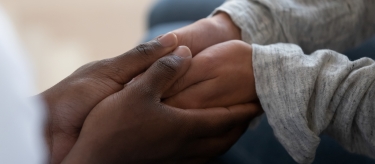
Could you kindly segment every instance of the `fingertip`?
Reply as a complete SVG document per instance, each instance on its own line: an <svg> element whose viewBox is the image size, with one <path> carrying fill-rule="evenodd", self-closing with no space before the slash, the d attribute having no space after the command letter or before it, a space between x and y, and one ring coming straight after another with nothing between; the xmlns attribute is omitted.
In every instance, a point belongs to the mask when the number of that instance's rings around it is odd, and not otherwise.
<svg viewBox="0 0 375 164"><path fill-rule="evenodd" d="M182 58L192 58L192 54L190 50L187 46L180 46L176 48L172 53L172 54Z"/></svg>
<svg viewBox="0 0 375 164"><path fill-rule="evenodd" d="M142 77L136 81L141 81L141 85L147 86L146 88L152 88L151 91L147 91L158 98L162 98L162 95L180 78L185 74L190 66L191 62L191 53L188 47L184 46L180 46L174 50L172 54L161 58L154 63L150 68L148 68Z"/></svg>
<svg viewBox="0 0 375 164"><path fill-rule="evenodd" d="M163 35L157 38L157 40L160 44L161 45L166 48L168 47L172 47L178 44L176 43L178 42L176 34L175 34L171 32L168 33Z"/></svg>

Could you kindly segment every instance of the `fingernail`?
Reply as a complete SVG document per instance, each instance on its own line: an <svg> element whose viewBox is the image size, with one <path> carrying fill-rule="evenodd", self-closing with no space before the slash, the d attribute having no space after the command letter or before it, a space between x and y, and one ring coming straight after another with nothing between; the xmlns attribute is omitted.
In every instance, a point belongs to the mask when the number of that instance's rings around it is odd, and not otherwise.
<svg viewBox="0 0 375 164"><path fill-rule="evenodd" d="M169 32L171 33L168 33L164 35L161 36L157 39L160 44L164 47L169 47L173 46L177 44L177 36L173 33Z"/></svg>
<svg viewBox="0 0 375 164"><path fill-rule="evenodd" d="M180 46L178 47L174 50L172 54L173 54L180 57L185 58L193 57L192 56L190 49L186 46Z"/></svg>

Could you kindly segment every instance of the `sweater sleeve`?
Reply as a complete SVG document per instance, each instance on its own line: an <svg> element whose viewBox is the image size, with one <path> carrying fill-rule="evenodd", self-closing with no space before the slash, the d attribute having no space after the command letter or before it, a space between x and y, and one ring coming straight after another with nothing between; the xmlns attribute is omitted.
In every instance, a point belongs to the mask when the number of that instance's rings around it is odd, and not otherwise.
<svg viewBox="0 0 375 164"><path fill-rule="evenodd" d="M375 34L375 0L229 0L214 11L213 14L219 11L228 13L234 22L241 30L242 38L245 42L263 45L271 44L280 42L287 43L293 43L299 45L305 52L310 53L319 49L330 49L341 52L357 45Z"/></svg>
<svg viewBox="0 0 375 164"><path fill-rule="evenodd" d="M266 46L262 46L253 44L253 65L256 84L256 90L260 101L275 135L291 156L299 163L311 163L314 159L316 149L320 142L319 134L323 132L327 133L340 143L343 147L352 152L366 155L375 159L375 62L368 58L363 58L355 61L351 61L345 56L330 50L320 50L315 52L310 55L305 55L301 48L292 44L277 44Z"/></svg>

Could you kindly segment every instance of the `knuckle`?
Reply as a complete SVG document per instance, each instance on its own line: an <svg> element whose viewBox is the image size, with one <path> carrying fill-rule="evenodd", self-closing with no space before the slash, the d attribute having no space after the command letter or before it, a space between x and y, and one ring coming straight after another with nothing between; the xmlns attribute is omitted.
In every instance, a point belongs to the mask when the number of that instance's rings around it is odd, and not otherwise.
<svg viewBox="0 0 375 164"><path fill-rule="evenodd" d="M134 93L132 94L134 98L141 99L145 101L143 102L149 102L149 101L154 99L154 90L150 85L146 85L142 83L138 83L135 85L131 85L133 86L129 87L129 92Z"/></svg>
<svg viewBox="0 0 375 164"><path fill-rule="evenodd" d="M123 76L120 76L126 72L124 69L125 68L121 68L115 65L112 59L105 59L101 60L94 64L96 64L97 70L93 72L99 76L109 79L110 79L118 83L121 83L125 80Z"/></svg>
<svg viewBox="0 0 375 164"><path fill-rule="evenodd" d="M142 55L148 57L146 56L151 56L159 47L160 49L160 44L156 41L151 41L149 42L148 42L140 44L134 48L134 52L135 50L137 54Z"/></svg>
<svg viewBox="0 0 375 164"><path fill-rule="evenodd" d="M165 57L158 60L156 64L157 69L159 69L166 73L167 74L173 74L177 73L180 62L180 61L173 56L168 56L170 57Z"/></svg>
<svg viewBox="0 0 375 164"><path fill-rule="evenodd" d="M90 70L94 70L97 69L97 66L100 61L93 61L91 62L86 64L80 67L72 73L72 75L76 75L79 74L81 76L85 76L89 75L87 73L93 72Z"/></svg>
<svg viewBox="0 0 375 164"><path fill-rule="evenodd" d="M110 60L108 59L105 59L98 61L95 63L95 67L100 70L101 69L107 69L110 65Z"/></svg>

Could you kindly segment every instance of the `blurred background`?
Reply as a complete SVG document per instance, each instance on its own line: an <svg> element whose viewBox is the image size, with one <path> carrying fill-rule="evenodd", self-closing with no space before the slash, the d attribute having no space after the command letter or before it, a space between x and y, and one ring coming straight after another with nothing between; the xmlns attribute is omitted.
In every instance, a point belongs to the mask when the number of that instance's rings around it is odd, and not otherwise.
<svg viewBox="0 0 375 164"><path fill-rule="evenodd" d="M119 55L137 45L141 40L145 33L147 12L155 0L113 0L109 1L95 0L67 0L61 1L39 0L0 0L0 4L11 18L16 29L22 45L28 53L28 56L34 67L37 87L37 92L41 92L57 83L70 74L80 66L94 60L98 60Z"/></svg>

